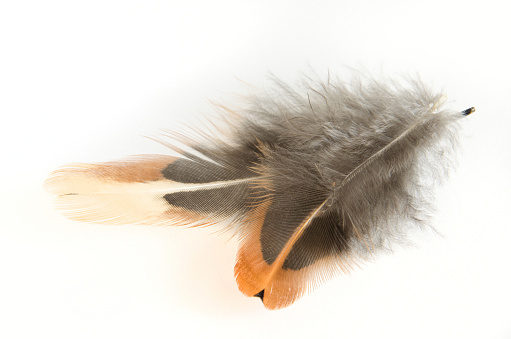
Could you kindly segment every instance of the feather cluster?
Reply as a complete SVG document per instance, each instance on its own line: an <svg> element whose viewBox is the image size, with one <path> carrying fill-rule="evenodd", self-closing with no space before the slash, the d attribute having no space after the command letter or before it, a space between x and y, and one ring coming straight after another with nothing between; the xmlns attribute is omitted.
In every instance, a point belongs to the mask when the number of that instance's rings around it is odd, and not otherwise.
<svg viewBox="0 0 511 339"><path fill-rule="evenodd" d="M474 110L470 109L461 112L442 109L442 94L432 92L418 80L396 81L359 80L348 83L330 79L324 82L308 78L296 89L276 80L273 92L249 97L245 108L238 110L223 109L227 129L222 129L222 137L208 135L200 140L183 136L175 138L194 151L187 151L171 145L182 156L144 155L121 161L90 165L77 163L55 171L46 182L48 189L57 195L64 214L75 220L109 223L132 223L164 225L205 225L228 220L237 228L240 241L235 273L239 289L248 296L259 296L268 309L285 308L306 292L338 273L349 271L353 265L406 240L408 231L424 226L430 197L426 195L430 187L447 171L456 142L457 121Z"/></svg>

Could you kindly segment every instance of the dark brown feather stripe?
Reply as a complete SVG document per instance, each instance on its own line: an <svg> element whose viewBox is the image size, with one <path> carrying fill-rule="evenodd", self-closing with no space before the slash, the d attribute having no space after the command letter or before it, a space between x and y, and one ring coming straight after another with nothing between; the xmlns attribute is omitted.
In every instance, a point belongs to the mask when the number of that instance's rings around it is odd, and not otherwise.
<svg viewBox="0 0 511 339"><path fill-rule="evenodd" d="M162 174L166 179L183 183L206 183L247 178L255 175L245 166L239 166L235 168L225 167L203 159L191 160L180 158L170 164L162 170Z"/></svg>
<svg viewBox="0 0 511 339"><path fill-rule="evenodd" d="M205 189L190 191L185 191L165 194L164 199L173 206L183 208L194 212L198 212L202 214L209 214L213 216L230 216L245 209L246 203L245 202L248 190L248 183L242 183L231 186L226 186L209 189Z"/></svg>
<svg viewBox="0 0 511 339"><path fill-rule="evenodd" d="M348 251L347 240L350 238L352 231L350 227L343 227L341 219L336 211L330 210L314 218L303 234L293 246L291 251L285 261L282 267L284 269L298 270L311 265L318 260L330 256L339 256Z"/></svg>

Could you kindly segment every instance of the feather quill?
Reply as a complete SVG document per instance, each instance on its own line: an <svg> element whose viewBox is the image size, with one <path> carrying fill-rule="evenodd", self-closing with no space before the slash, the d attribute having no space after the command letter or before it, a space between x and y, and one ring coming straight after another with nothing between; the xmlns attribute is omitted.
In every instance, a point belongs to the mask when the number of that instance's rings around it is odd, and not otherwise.
<svg viewBox="0 0 511 339"><path fill-rule="evenodd" d="M52 173L45 183L48 190L57 196L57 204L65 215L74 220L115 224L130 223L154 225L208 225L227 220L236 227L240 242L235 268L235 275L240 291L246 295L259 297L268 309L287 307L304 294L340 272L347 272L359 263L382 251L405 242L408 231L425 225L425 208L430 202L424 193L449 164L455 145L459 119L473 112L473 108L458 112L442 108L442 95L429 90L418 80L399 82L370 80L348 83L329 79L325 82L307 78L297 90L277 80L273 95L253 95L247 99L247 107L238 111L223 108L227 125L223 138L205 134L202 142L186 136L175 134L176 140L187 145L193 152L170 146L182 156L146 155L100 164L73 164Z"/></svg>

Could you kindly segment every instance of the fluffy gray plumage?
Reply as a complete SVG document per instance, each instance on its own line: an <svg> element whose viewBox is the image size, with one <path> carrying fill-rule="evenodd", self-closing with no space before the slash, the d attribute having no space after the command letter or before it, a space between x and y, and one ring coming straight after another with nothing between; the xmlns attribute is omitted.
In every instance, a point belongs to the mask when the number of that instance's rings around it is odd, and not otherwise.
<svg viewBox="0 0 511 339"><path fill-rule="evenodd" d="M405 243L408 227L425 227L431 201L430 189L446 175L456 146L457 121L465 116L460 112L442 109L442 94L433 92L418 80L391 81L363 80L358 79L350 83L329 80L325 83L308 78L296 90L276 79L274 91L250 98L250 106L239 113L239 120L230 123L231 142L227 147L221 144L196 147L200 152L228 168L237 168L241 171L253 167L272 188L273 204L279 204L297 214L303 209L307 211L326 201L320 214L337 214L338 227L346 228L347 223L358 231L342 240L345 244L341 251L354 251L363 258L380 249L388 249L395 243ZM296 224L276 216L275 228L296 228ZM260 196L267 197L268 192L262 192Z"/></svg>

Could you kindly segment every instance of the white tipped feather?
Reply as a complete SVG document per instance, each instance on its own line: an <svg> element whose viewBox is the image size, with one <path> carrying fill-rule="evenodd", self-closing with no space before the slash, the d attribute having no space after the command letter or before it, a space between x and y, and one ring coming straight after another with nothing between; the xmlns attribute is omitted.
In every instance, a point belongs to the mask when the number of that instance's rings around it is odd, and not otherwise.
<svg viewBox="0 0 511 339"><path fill-rule="evenodd" d="M135 167L141 167L141 171L147 169L149 164L154 164L154 159L162 159L157 156L138 156L127 160L98 164L73 164L54 171L45 182L45 188L50 192L56 195L56 205L63 215L74 220L100 223L117 224L124 224L128 223L150 225L189 225L213 223L215 218L201 213L170 205L164 196L182 192L207 191L250 183L252 178L219 181L203 183L183 183L165 179L161 175L162 167L177 159L173 158L163 158L159 163L157 175L132 177L129 173Z"/></svg>

